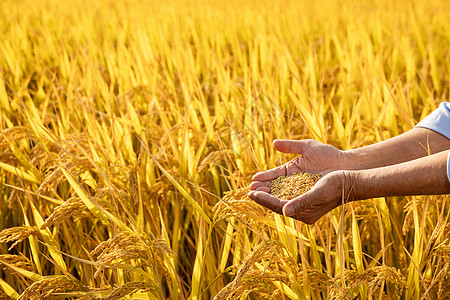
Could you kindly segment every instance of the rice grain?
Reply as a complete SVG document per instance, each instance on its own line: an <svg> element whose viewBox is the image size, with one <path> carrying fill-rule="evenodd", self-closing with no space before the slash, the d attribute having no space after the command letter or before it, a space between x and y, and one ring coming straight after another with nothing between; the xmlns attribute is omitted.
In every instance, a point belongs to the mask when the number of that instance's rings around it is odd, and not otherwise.
<svg viewBox="0 0 450 300"><path fill-rule="evenodd" d="M269 186L270 190L270 194L274 195L280 199L286 200L290 200L295 198L305 193L310 190L321 177L322 176L314 173L300 172L291 174L293 175L281 176L273 180L272 180Z"/></svg>

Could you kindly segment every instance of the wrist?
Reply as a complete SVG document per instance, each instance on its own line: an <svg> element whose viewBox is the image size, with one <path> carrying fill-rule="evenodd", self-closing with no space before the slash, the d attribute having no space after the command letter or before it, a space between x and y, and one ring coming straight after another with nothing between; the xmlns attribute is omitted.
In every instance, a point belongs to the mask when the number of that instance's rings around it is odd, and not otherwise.
<svg viewBox="0 0 450 300"><path fill-rule="evenodd" d="M358 178L360 174L360 172L359 171L349 170L343 170L342 172L343 192L343 196L345 200L346 203L349 202L355 201L360 199L360 193L358 183Z"/></svg>
<svg viewBox="0 0 450 300"><path fill-rule="evenodd" d="M340 187L339 188L335 195L336 197L336 207L346 203L358 200L355 191L355 184L357 176L357 172L348 170L338 170L331 173L327 175L328 179L333 182L332 185Z"/></svg>
<svg viewBox="0 0 450 300"><path fill-rule="evenodd" d="M359 169L357 165L358 160L358 156L356 151L354 151L358 149L349 149L351 150L341 151L341 155L342 159L341 158L342 164L341 169L344 170L355 170Z"/></svg>
<svg viewBox="0 0 450 300"><path fill-rule="evenodd" d="M351 149L344 152L344 158L345 170L355 170L353 171L376 168L387 165L395 164L393 157L389 154L383 156L378 153L362 147L362 148Z"/></svg>

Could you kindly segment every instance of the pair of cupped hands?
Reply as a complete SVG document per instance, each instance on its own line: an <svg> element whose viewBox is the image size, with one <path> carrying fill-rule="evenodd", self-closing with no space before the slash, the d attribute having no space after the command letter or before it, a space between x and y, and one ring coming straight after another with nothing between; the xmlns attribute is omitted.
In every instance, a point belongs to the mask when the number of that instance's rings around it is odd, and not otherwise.
<svg viewBox="0 0 450 300"><path fill-rule="evenodd" d="M272 143L276 150L284 153L299 154L296 158L276 168L261 172L256 173L253 177L250 186L249 198L279 214L294 218L308 224L312 224L324 215L333 209L341 205L345 202L352 201L352 179L347 173L345 153L330 145L326 145L315 140L276 140ZM307 172L319 174L323 177L317 182L311 190L291 200L283 200L271 195L269 185L271 181L280 176L290 175L299 172Z"/></svg>

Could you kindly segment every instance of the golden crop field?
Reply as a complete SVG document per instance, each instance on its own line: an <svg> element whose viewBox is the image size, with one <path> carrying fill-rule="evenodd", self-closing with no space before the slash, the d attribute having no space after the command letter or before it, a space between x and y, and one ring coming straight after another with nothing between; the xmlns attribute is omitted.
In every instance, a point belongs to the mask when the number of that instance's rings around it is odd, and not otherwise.
<svg viewBox="0 0 450 300"><path fill-rule="evenodd" d="M372 199L348 204L327 214L312 226L273 213L246 197L252 174L287 162L294 156L277 153L271 145L275 138L296 139L313 138L344 150L371 144L397 135L408 130L450 96L450 4L447 0L409 1L180 0L166 1L2 0L0 10L0 299L439 299L450 298L450 205L447 196L398 197Z"/></svg>

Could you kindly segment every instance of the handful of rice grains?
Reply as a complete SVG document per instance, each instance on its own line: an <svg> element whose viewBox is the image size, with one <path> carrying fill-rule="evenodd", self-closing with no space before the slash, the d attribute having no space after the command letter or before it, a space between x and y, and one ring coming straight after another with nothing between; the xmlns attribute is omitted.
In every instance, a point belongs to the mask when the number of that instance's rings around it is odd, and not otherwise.
<svg viewBox="0 0 450 300"><path fill-rule="evenodd" d="M315 184L322 176L317 174L304 172L300 172L291 174L293 175L281 176L273 180L272 180L269 186L270 190L270 194L284 200L290 200L295 198L305 193L312 188Z"/></svg>

